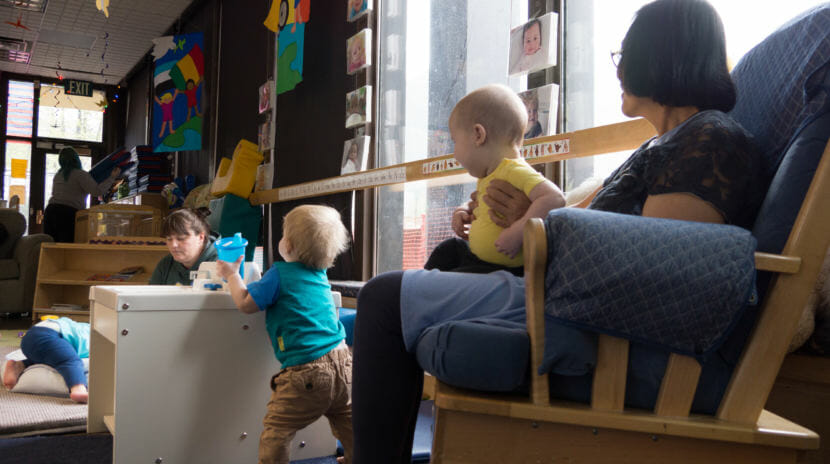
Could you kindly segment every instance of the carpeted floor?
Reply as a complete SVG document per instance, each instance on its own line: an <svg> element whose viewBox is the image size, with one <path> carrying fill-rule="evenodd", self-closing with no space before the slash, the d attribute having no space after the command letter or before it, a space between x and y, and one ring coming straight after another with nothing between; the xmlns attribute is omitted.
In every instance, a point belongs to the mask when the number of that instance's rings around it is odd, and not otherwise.
<svg viewBox="0 0 830 464"><path fill-rule="evenodd" d="M25 330L0 330L0 348L14 348L8 351L19 348L20 342L22 336L25 332Z"/></svg>

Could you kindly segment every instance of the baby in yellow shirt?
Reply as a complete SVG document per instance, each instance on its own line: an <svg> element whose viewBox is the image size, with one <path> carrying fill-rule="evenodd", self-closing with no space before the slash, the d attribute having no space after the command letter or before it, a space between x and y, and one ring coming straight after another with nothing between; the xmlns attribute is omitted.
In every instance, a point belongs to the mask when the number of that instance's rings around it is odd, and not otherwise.
<svg viewBox="0 0 830 464"><path fill-rule="evenodd" d="M504 85L489 85L473 91L458 102L450 115L449 126L455 149L454 156L471 175L478 178L477 191L481 195L493 179L503 179L524 192L532 203L524 216L505 229L490 220L489 207L481 200L473 212L475 218L471 224L469 232L469 247L462 239L450 239L436 247L426 264L425 269L454 270L468 272L491 272L498 269L514 270L523 266L521 251L524 225L529 218L546 216L550 210L564 206L565 200L561 190L525 162L520 153L527 122L526 108L516 93Z"/></svg>

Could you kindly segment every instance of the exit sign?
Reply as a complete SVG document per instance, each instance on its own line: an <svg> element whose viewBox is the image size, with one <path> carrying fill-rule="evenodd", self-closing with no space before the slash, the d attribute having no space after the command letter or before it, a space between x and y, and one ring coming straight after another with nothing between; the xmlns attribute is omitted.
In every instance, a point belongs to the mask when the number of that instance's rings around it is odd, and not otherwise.
<svg viewBox="0 0 830 464"><path fill-rule="evenodd" d="M93 93L93 83L91 82L68 79L64 81L64 85L65 93L71 95L83 96L88 97L92 97Z"/></svg>

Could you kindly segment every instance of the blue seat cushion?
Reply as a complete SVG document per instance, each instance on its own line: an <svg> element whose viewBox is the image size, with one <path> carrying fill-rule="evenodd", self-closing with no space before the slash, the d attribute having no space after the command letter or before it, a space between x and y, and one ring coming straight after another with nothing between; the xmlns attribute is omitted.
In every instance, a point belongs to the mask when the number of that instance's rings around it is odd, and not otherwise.
<svg viewBox="0 0 830 464"><path fill-rule="evenodd" d="M824 4L800 15L782 26L746 54L735 67L732 74L737 90L737 102L730 115L754 136L764 155L767 180L772 177L790 141L804 125L825 111L829 100L827 88L823 86L830 63L830 4Z"/></svg>
<svg viewBox="0 0 830 464"><path fill-rule="evenodd" d="M339 318L344 327L346 336L345 337L346 344L349 346L353 346L354 326L356 314L356 310L349 308L339 308Z"/></svg>

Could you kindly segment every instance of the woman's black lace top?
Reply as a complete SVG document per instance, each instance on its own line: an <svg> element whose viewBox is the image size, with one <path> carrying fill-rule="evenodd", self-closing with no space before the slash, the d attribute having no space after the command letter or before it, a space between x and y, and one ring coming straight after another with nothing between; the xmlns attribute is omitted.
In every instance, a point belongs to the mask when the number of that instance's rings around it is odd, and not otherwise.
<svg viewBox="0 0 830 464"><path fill-rule="evenodd" d="M721 213L726 223L751 228L766 187L760 168L760 155L750 137L738 123L720 111L710 110L697 113L678 126L658 138L649 140L639 148L615 171L607 179L588 208L627 214L641 215L647 196L669 193L690 193L709 203Z"/></svg>

